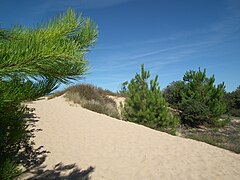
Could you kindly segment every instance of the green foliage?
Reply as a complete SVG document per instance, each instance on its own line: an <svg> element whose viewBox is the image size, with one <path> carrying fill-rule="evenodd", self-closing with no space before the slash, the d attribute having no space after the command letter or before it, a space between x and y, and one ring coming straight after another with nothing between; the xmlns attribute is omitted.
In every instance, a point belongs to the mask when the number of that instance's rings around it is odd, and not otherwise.
<svg viewBox="0 0 240 180"><path fill-rule="evenodd" d="M100 88L98 88L92 85L86 84L80 84L67 88L67 89L63 91L66 93L65 97L69 99L69 100L79 104L83 107L92 111L107 115L119 119L119 115L118 110L116 104L114 100L108 97L109 93L110 95L114 94L112 93L108 90L104 90Z"/></svg>
<svg viewBox="0 0 240 180"><path fill-rule="evenodd" d="M178 107L182 112L182 121L187 124L195 126L195 125L199 125L206 124L213 125L217 123L220 117L226 110L226 106L224 102L225 86L223 82L216 87L214 84L215 80L214 75L209 78L206 77L206 69L202 72L199 68L199 71L187 71L183 78L184 83L184 87L181 91L181 100Z"/></svg>
<svg viewBox="0 0 240 180"><path fill-rule="evenodd" d="M11 179L19 173L18 165L21 160L18 153L27 153L27 149L32 133L27 129L30 119L25 116L31 111L22 103L29 100L33 100L46 94L57 88L59 82L68 82L72 79L78 79L82 77L87 70L87 61L85 58L86 54L94 43L97 37L97 30L94 24L90 19L86 19L76 15L74 11L70 9L64 14L59 16L48 23L34 28L27 28L19 26L15 26L10 30L0 29L0 125L0 172L2 179Z"/></svg>
<svg viewBox="0 0 240 180"><path fill-rule="evenodd" d="M64 14L52 20L48 23L35 28L26 28L19 26L13 27L8 33L8 40L6 40L6 33L2 33L5 41L0 41L0 57L1 61L0 68L0 77L10 76L13 74L17 74L18 76L45 77L49 77L63 81L74 78L80 77L87 71L87 61L85 58L85 54L94 43L97 36L97 31L94 25L90 19L85 19L80 16L78 17L71 8Z"/></svg>
<svg viewBox="0 0 240 180"><path fill-rule="evenodd" d="M163 90L163 95L165 99L170 105L173 108L178 108L178 104L181 100L181 90L183 90L185 85L183 81L174 81Z"/></svg>
<svg viewBox="0 0 240 180"><path fill-rule="evenodd" d="M240 117L240 85L236 90L230 93L226 93L225 97L227 105L227 111L229 115Z"/></svg>
<svg viewBox="0 0 240 180"><path fill-rule="evenodd" d="M145 125L155 129L166 128L171 127L175 128L178 123L178 119L171 114L168 109L168 105L162 95L158 82L158 76L155 77L155 79L151 80L149 86L148 79L150 76L150 72L144 70L144 66L142 64L141 74L136 74L135 78L132 79L128 85L127 98L125 103L123 115L126 120L137 123Z"/></svg>
<svg viewBox="0 0 240 180"><path fill-rule="evenodd" d="M8 158L4 163L0 164L0 179L3 180L11 180L15 178L20 175L21 171L19 170L18 166L14 161L10 161Z"/></svg>
<svg viewBox="0 0 240 180"><path fill-rule="evenodd" d="M18 154L20 150L24 152L28 146L30 138L32 134L27 128L30 120L25 115L30 113L30 109L20 103L27 100L32 100L39 97L43 95L47 92L52 90L56 87L55 85L55 81L47 80L43 81L43 80L34 83L28 80L23 80L17 77L13 77L12 79L4 80L0 80L0 124L1 122L0 131L0 166L2 167L0 170L5 171L0 173L1 174L9 174L12 169L13 171L13 176L15 173L15 169L19 168L17 167L10 169L6 169L13 166L8 166L8 160L15 164L20 161Z"/></svg>

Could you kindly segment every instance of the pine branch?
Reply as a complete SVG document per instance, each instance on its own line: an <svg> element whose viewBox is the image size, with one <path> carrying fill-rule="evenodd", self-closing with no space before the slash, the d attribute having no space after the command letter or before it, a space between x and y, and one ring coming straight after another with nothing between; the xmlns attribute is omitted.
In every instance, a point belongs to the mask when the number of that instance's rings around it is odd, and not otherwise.
<svg viewBox="0 0 240 180"><path fill-rule="evenodd" d="M15 27L9 33L12 38L10 40L0 44L0 57L1 61L0 66L0 77L9 76L13 73L17 72L23 76L28 76L26 75L35 76L42 75L58 79L62 81L66 81L73 78L80 78L87 70L87 66L88 62L85 58L86 53L94 44L97 37L97 29L93 22L89 19L85 19L81 17L77 18L75 13L70 9L67 13L52 20L44 27L32 29L31 28Z"/></svg>

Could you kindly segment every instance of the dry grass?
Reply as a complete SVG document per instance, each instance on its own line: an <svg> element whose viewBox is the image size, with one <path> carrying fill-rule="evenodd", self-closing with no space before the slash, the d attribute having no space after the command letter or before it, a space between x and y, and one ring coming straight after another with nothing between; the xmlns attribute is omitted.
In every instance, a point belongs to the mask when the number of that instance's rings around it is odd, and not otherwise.
<svg viewBox="0 0 240 180"><path fill-rule="evenodd" d="M89 84L80 84L78 85L72 86L64 90L65 91L58 92L48 97L48 99L51 99L62 95L65 94L65 96L64 97L71 101L72 101L79 104L83 107L90 110L116 118L120 118L115 101L107 96L109 95L114 96L117 94L108 90L104 90L102 89Z"/></svg>
<svg viewBox="0 0 240 180"><path fill-rule="evenodd" d="M226 125L225 127L219 128L206 128L202 129L198 128L183 128L179 129L181 136L199 141L205 142L212 145L229 150L239 154L240 152L240 120L233 119L230 124Z"/></svg>

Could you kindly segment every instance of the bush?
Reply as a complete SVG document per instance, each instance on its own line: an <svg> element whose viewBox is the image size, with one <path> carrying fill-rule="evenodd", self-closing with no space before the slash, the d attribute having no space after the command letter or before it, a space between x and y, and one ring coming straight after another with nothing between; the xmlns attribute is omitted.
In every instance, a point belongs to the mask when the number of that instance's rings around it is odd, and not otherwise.
<svg viewBox="0 0 240 180"><path fill-rule="evenodd" d="M236 90L230 93L226 93L225 97L227 105L227 111L229 115L240 117L240 85Z"/></svg>
<svg viewBox="0 0 240 180"><path fill-rule="evenodd" d="M178 108L179 103L181 100L181 93L180 93L183 88L184 90L184 86L185 86L183 81L174 81L163 90L163 95L165 99L170 105L173 108Z"/></svg>
<svg viewBox="0 0 240 180"><path fill-rule="evenodd" d="M170 127L174 129L178 124L178 119L171 114L168 109L168 105L162 95L158 82L158 76L155 77L155 79L150 81L150 86L148 83L148 79L150 75L149 71L144 71L144 65L142 65L142 69L141 74L136 74L135 78L132 79L128 85L127 96L123 111L123 116L126 120L140 124L142 124L155 129L168 128Z"/></svg>
<svg viewBox="0 0 240 180"><path fill-rule="evenodd" d="M65 97L71 101L72 101L79 104L83 107L93 111L113 117L119 119L119 115L115 101L107 96L107 94L109 94L114 95L108 90L104 90L100 88L98 88L92 85L86 84L80 84L68 88L64 90L66 93Z"/></svg>
<svg viewBox="0 0 240 180"><path fill-rule="evenodd" d="M191 71L187 71L183 78L184 84L184 88L180 92L181 96L181 100L178 104L178 108L182 111L182 122L189 125L194 126L206 124L215 126L213 125L219 124L218 121L221 115L226 112L226 107L224 99L225 89L224 83L220 84L216 87L214 84L215 80L214 75L209 78L206 77L206 69L202 72L199 68L199 72Z"/></svg>

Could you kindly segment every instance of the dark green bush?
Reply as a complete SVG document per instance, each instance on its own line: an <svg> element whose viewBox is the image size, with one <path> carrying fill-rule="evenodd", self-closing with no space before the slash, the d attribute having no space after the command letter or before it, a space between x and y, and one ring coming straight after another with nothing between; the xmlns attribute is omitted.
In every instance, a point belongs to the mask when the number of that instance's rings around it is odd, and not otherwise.
<svg viewBox="0 0 240 180"><path fill-rule="evenodd" d="M143 64L141 74L136 74L135 78L132 79L128 85L127 96L123 111L123 116L126 120L140 124L142 124L155 129L167 128L172 127L170 128L175 128L178 124L178 119L171 114L168 108L168 105L162 95L158 82L158 76L155 77L155 79L150 81L150 86L148 83L148 79L150 75L149 71L145 71Z"/></svg>
<svg viewBox="0 0 240 180"><path fill-rule="evenodd" d="M173 108L178 108L178 106L181 100L181 90L183 90L185 85L183 81L174 81L163 90L163 95L165 99L170 105Z"/></svg>
<svg viewBox="0 0 240 180"><path fill-rule="evenodd" d="M227 105L227 111L229 115L234 116L240 117L240 85L235 91L228 93L226 93L225 97Z"/></svg>
<svg viewBox="0 0 240 180"><path fill-rule="evenodd" d="M213 125L219 124L218 121L221 115L226 112L226 105L224 100L225 88L224 83L220 84L216 87L214 84L215 80L214 75L209 78L206 77L206 69L202 72L200 69L197 72L193 71L187 71L183 77L184 87L180 92L181 96L180 102L179 102L177 107L182 111L182 122L189 125L194 126L206 124L215 126Z"/></svg>

